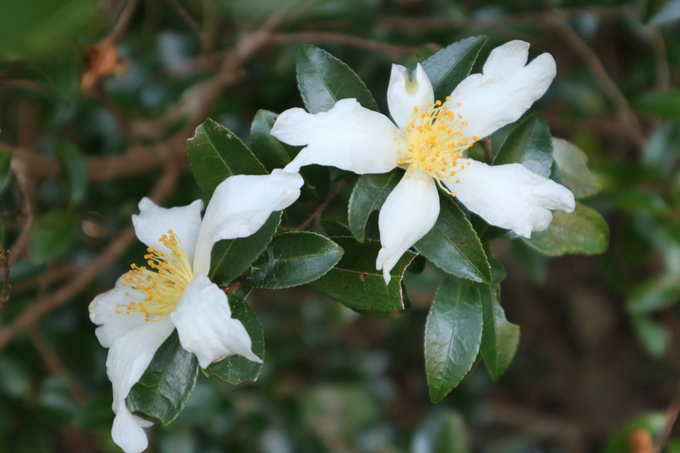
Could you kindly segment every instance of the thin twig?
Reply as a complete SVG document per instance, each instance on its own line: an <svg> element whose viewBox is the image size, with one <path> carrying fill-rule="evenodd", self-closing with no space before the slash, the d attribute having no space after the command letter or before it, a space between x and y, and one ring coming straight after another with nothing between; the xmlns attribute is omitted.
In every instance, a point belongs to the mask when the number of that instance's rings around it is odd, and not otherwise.
<svg viewBox="0 0 680 453"><path fill-rule="evenodd" d="M179 1L180 0L168 0L175 8L179 14L182 18L192 30L195 34L199 40L201 44L201 48L203 52L211 52L212 47L209 41L205 35L201 30L198 24L194 19Z"/></svg>
<svg viewBox="0 0 680 453"><path fill-rule="evenodd" d="M667 442L680 412L680 385L677 386L674 397L666 411L667 422L663 431L654 444L653 453L660 453Z"/></svg>
<svg viewBox="0 0 680 453"><path fill-rule="evenodd" d="M399 59L411 55L416 52L417 47L404 47L396 46L386 43L367 39L342 33L314 31L316 32L305 32L273 34L271 37L271 41L276 44L284 44L305 42L326 43L341 44L364 49L374 52L386 53L395 59Z"/></svg>
<svg viewBox="0 0 680 453"><path fill-rule="evenodd" d="M9 251L4 249L4 247L0 246L0 258L2 261L2 287L0 290L0 307L1 309L8 300L9 300L11 287L9 280L9 275L11 268L9 260Z"/></svg>
<svg viewBox="0 0 680 453"><path fill-rule="evenodd" d="M328 193L324 200L310 216L299 226L294 231L302 231L306 229L311 223L321 216L323 212L334 198L345 188L348 184L356 179L356 177L353 177L340 181L332 191Z"/></svg>
<svg viewBox="0 0 680 453"><path fill-rule="evenodd" d="M632 142L639 147L643 146L645 140L639 123L635 115L630 108L627 100L616 84L606 70L601 60L595 52L581 39L579 35L553 12L545 14L545 23L558 33L559 35L574 52L580 57L596 78L604 93L614 105L618 117L623 124L623 128L628 134Z"/></svg>
<svg viewBox="0 0 680 453"><path fill-rule="evenodd" d="M75 295L88 285L95 277L126 250L135 238L133 227L130 225L117 237L111 243L97 258L67 283L62 286L49 296L41 299L18 316L6 327L0 331L0 351L16 335L24 329L32 325L48 313L72 299ZM166 164L166 170L149 197L158 202L167 196L174 187L182 167L179 162L175 161Z"/></svg>
<svg viewBox="0 0 680 453"><path fill-rule="evenodd" d="M105 38L113 42L117 42L122 36L130 21L130 20L138 2L138 0L128 0L127 4L116 21L113 29L109 35Z"/></svg>
<svg viewBox="0 0 680 453"><path fill-rule="evenodd" d="M11 168L17 182L17 186L21 195L22 199L21 217L23 218L23 227L19 235L9 250L8 255L8 265L11 266L18 257L26 250L28 243L31 229L34 221L36 188L34 181L28 176L27 168L23 162L12 159Z"/></svg>

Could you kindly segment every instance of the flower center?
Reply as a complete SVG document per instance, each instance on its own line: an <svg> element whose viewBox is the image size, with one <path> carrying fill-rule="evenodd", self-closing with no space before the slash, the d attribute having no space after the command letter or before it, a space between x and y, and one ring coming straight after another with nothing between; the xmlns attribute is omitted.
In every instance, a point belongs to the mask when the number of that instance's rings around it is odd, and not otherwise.
<svg viewBox="0 0 680 453"><path fill-rule="evenodd" d="M462 128L467 125L460 114L456 115L447 105L438 100L434 104L430 103L424 108L415 107L406 130L408 141L408 156L399 160L401 166L407 166L414 165L434 178L439 186L448 193L456 195L442 185L442 180L456 183L460 181L451 178L466 167L457 160L463 156L463 152L480 138L475 136L469 137L463 137ZM460 107L460 102L455 107Z"/></svg>
<svg viewBox="0 0 680 453"><path fill-rule="evenodd" d="M184 290L193 278L192 266L181 243L172 230L168 230L168 234L160 237L159 241L172 252L168 257L163 251L150 247L146 249L148 253L144 255L148 266L139 267L133 264L128 272L122 276L124 281L122 285L131 288L135 293L125 291L125 296L131 300L127 303L118 303L116 313L130 315L141 315L145 317L145 321L156 321L171 313L181 297Z"/></svg>

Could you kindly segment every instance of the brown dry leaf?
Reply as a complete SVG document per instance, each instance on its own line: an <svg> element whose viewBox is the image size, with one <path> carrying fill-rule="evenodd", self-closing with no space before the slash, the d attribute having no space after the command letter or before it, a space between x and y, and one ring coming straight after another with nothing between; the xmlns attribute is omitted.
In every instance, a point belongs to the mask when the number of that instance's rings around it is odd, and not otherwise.
<svg viewBox="0 0 680 453"><path fill-rule="evenodd" d="M121 70L122 66L115 43L106 39L96 45L84 48L83 51L87 65L81 80L81 88L83 92L90 92L95 85L103 78L109 75L118 74Z"/></svg>
<svg viewBox="0 0 680 453"><path fill-rule="evenodd" d="M653 442L652 437L649 431L645 429L640 428L635 430L628 434L627 439L629 447L629 453L653 453Z"/></svg>

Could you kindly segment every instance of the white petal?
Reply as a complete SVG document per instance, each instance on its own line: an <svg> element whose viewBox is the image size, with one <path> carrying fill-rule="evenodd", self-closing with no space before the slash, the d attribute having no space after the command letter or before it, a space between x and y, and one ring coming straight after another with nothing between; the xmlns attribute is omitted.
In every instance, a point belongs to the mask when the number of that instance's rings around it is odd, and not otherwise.
<svg viewBox="0 0 680 453"><path fill-rule="evenodd" d="M474 74L469 76L458 85L451 95L449 105L468 124L464 128L464 135L468 137L476 136L481 138L487 136L499 128L516 120L539 98L545 93L556 74L556 67L554 59L550 54L544 53L525 66L527 58L528 44L518 41L513 41L493 50L483 69L483 74ZM461 103L460 107L455 107L455 103Z"/></svg>
<svg viewBox="0 0 680 453"><path fill-rule="evenodd" d="M120 313L121 309L117 304L126 304L134 297L139 300L144 299L145 295L127 286L122 286L124 282L121 276L117 281L113 289L99 295L91 302L89 306L90 320L95 324L100 325L95 332L101 345L108 348L113 342L117 338L131 330L145 323L143 316L128 315ZM126 291L132 296L125 296Z"/></svg>
<svg viewBox="0 0 680 453"><path fill-rule="evenodd" d="M552 219L551 209L559 209L570 213L575 207L575 200L573 195L566 187L532 172L520 164L511 164L494 166L468 159L459 159L460 163L469 165L454 176L459 182L446 182L447 186L469 210L479 215L489 224L512 230L517 234L529 238L532 231L540 231L548 227Z"/></svg>
<svg viewBox="0 0 680 453"><path fill-rule="evenodd" d="M388 172L397 165L399 149L406 146L404 134L384 115L363 107L354 99L344 99L337 102L329 111L316 114L310 114L299 108L290 109L280 114L272 128L271 134L283 142L296 146L306 146L286 167L286 171L297 172L303 166L313 164L332 166L360 174Z"/></svg>
<svg viewBox="0 0 680 453"><path fill-rule="evenodd" d="M146 437L142 429L143 426L149 426L147 422L132 416L125 405L125 400L132 386L139 380L151 361L156 351L175 328L167 317L155 322L146 322L114 340L109 350L107 361L107 373L112 384L113 392L113 409L116 414L112 431L113 441L127 452L140 452L147 448Z"/></svg>
<svg viewBox="0 0 680 453"><path fill-rule="evenodd" d="M377 258L376 265L378 271L382 269L385 282L389 284L390 272L404 252L430 231L439 216L439 202L436 184L432 177L420 170L414 170L410 166L405 175L390 194L380 210L379 219L380 238L382 246Z"/></svg>
<svg viewBox="0 0 680 453"><path fill-rule="evenodd" d="M194 279L187 287L175 310L170 316L177 329L182 347L196 355L202 368L206 368L215 360L234 354L239 354L256 363L262 363L262 360L253 353L251 347L251 340L244 326L239 320L231 318L231 312L226 294L206 277L199 274Z"/></svg>
<svg viewBox="0 0 680 453"><path fill-rule="evenodd" d="M187 206L168 208L159 207L152 201L145 197L139 203L140 214L131 216L137 238L148 246L157 248L166 253L172 252L159 242L159 238L170 230L174 231L175 235L180 241L186 252L189 260L193 259L196 240L201 223L200 213L203 207L202 200L197 200Z"/></svg>
<svg viewBox="0 0 680 453"><path fill-rule="evenodd" d="M194 273L208 274L210 265L210 254L214 243L220 240L244 237L254 234L266 221L272 212L283 210L296 201L300 194L300 188L304 182L300 174L287 172L276 168L270 175L237 175L229 177L216 188L206 210L196 244L196 250L193 266Z"/></svg>
<svg viewBox="0 0 680 453"><path fill-rule="evenodd" d="M390 114L399 128L405 131L415 107L420 108L434 102L434 96L432 84L419 63L413 75L413 80L410 80L407 68L397 64L393 65L387 93L387 97Z"/></svg>

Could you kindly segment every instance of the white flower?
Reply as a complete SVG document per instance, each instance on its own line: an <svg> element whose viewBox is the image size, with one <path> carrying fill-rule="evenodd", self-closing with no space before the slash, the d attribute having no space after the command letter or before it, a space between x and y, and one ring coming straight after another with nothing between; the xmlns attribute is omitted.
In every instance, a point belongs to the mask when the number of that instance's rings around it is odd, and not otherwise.
<svg viewBox="0 0 680 453"><path fill-rule="evenodd" d="M152 424L130 414L124 402L131 388L141 377L159 347L176 328L183 348L195 354L203 369L216 360L232 354L239 354L254 362L263 362L251 351L251 339L240 321L232 318L226 294L208 278L212 247L217 241L248 236L256 232L273 212L284 209L297 199L303 180L299 175L276 170L271 175L237 175L228 178L217 187L201 220L202 201L198 200L187 206L164 209L145 198L139 202L140 214L132 217L136 236L148 246L145 267L131 266L131 270L120 278L113 289L96 297L89 306L91 322L99 325L96 334L101 344L109 349L107 360L107 372L113 388L113 410L116 414L112 430L113 439L126 453L141 452L147 448L147 438L142 428Z"/></svg>
<svg viewBox="0 0 680 453"><path fill-rule="evenodd" d="M464 153L475 141L516 120L545 92L556 74L555 62L550 54L542 54L527 65L529 43L512 41L492 50L480 74L473 74L464 79L444 102L435 101L432 84L419 64L411 78L403 66L393 65L388 94L389 109L394 123L384 115L364 108L354 99L341 99L327 112L310 114L299 108L287 110L278 117L271 131L272 135L289 145L306 146L284 170L296 173L302 166L313 164L333 166L360 174L388 172L397 166L406 169L405 175L385 201L378 217L382 247L376 262L377 270L382 269L385 281L389 283L391 270L403 253L431 229L439 215L438 186L460 200L471 211L477 214L490 224L509 229L524 237L530 237L531 232L546 229L552 219L552 208L571 212L575 206L574 196L568 189L517 164L491 166L464 157Z"/></svg>

